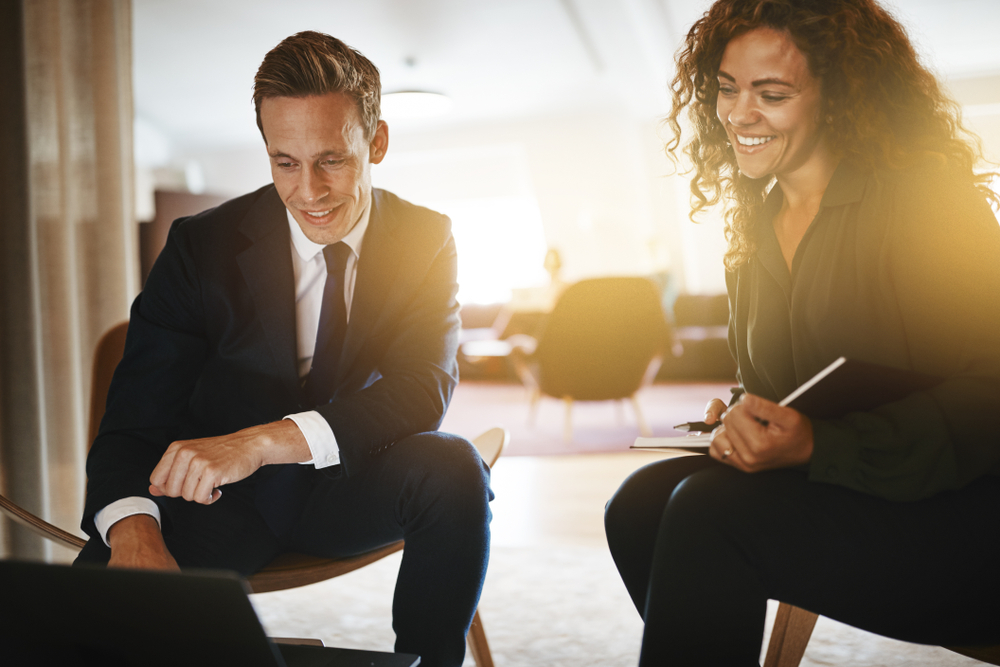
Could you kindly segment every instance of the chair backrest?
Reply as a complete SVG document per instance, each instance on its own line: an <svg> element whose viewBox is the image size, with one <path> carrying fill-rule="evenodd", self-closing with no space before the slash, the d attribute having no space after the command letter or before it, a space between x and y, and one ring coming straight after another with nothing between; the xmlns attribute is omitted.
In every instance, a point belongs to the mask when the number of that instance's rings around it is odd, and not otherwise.
<svg viewBox="0 0 1000 667"><path fill-rule="evenodd" d="M88 439L87 446L90 447L96 438L106 407L108 393L114 372L123 355L128 321L124 321L114 326L105 333L98 342L95 351L91 379L91 388Z"/></svg>
<svg viewBox="0 0 1000 667"><path fill-rule="evenodd" d="M547 320L534 356L539 366L539 385L542 392L557 397L570 396L577 400L605 400L631 396L640 386L652 359L663 352L668 344L670 331L664 315L659 293L651 280L638 277L608 277L581 281L570 286L562 295Z"/></svg>

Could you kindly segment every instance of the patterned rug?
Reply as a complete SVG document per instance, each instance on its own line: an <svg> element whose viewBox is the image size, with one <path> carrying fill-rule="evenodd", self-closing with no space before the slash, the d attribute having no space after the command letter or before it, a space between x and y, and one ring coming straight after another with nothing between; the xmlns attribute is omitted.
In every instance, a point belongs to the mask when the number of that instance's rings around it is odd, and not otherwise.
<svg viewBox="0 0 1000 667"><path fill-rule="evenodd" d="M606 548L568 547L529 548L495 547L479 608L496 667L631 667L636 665L643 626L623 587ZM396 555L343 577L295 590L252 596L254 604L270 636L314 637L324 639L325 645L391 651L394 637L391 628L391 597L400 556ZM970 667L983 664L937 647L919 646L882 638L823 618L819 620L801 667ZM467 655L465 666L475 664ZM774 603L768 607L773 619Z"/></svg>

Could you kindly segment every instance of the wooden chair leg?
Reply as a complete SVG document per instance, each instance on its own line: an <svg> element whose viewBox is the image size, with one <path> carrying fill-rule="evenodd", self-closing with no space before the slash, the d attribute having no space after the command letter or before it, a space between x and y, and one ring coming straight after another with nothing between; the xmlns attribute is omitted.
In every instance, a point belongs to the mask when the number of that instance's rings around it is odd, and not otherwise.
<svg viewBox="0 0 1000 667"><path fill-rule="evenodd" d="M528 425L534 428L537 414L538 405L540 398L540 391L536 388L530 389L529 402Z"/></svg>
<svg viewBox="0 0 1000 667"><path fill-rule="evenodd" d="M572 443L572 413L573 399L569 396L565 396L563 399L565 407L565 411L564 432L563 437L565 443Z"/></svg>
<svg viewBox="0 0 1000 667"><path fill-rule="evenodd" d="M652 432L645 418L638 401L636 395L632 395L630 398L631 403L636 416L638 426L641 435L645 437L651 437Z"/></svg>
<svg viewBox="0 0 1000 667"><path fill-rule="evenodd" d="M817 619L818 615L788 604L781 601L778 608L763 667L798 667L803 656Z"/></svg>
<svg viewBox="0 0 1000 667"><path fill-rule="evenodd" d="M467 636L467 641L474 660L478 667L494 667L494 665L484 629L477 608Z"/></svg>

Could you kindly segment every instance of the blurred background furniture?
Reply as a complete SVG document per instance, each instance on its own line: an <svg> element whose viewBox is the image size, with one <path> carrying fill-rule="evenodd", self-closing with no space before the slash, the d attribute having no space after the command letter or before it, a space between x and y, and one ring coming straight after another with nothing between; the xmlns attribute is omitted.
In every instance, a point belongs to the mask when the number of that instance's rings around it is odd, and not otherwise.
<svg viewBox="0 0 1000 667"><path fill-rule="evenodd" d="M764 662L764 667L798 667L803 656L817 619L818 615L787 603L781 602L777 611L773 629ZM943 647L954 652L989 664L1000 665L1000 645L995 646L969 647Z"/></svg>
<svg viewBox="0 0 1000 667"><path fill-rule="evenodd" d="M735 383L736 367L728 347L728 330L729 308L727 294L678 294L672 303L672 310L668 313L672 318L674 329L674 341L678 348L674 355L666 356L657 376L657 380L672 381L731 381Z"/></svg>
<svg viewBox="0 0 1000 667"><path fill-rule="evenodd" d="M281 553L267 567L246 579L253 593L271 592L308 585L343 575L404 549L404 542L401 540L362 554L340 559L320 558L297 553ZM88 443L92 443L96 437L105 408L105 401L114 371L123 354L128 321L120 323L108 331L99 341L94 355ZM45 538L75 550L82 549L87 540L50 524L0 495L0 510L11 519ZM492 428L473 439L473 443L486 463L492 468L509 441L509 433L501 428ZM477 608L467 638L471 652L478 667L493 667L492 657Z"/></svg>
<svg viewBox="0 0 1000 667"><path fill-rule="evenodd" d="M726 294L672 294L659 276L651 276L650 280L658 287L668 327L663 349L670 351L664 357L654 380L664 382L735 382L736 367L728 347L728 298ZM510 358L511 350L517 346L530 353L530 347L540 336L550 312L524 309L513 302L505 304L465 304L461 309L462 326L458 359L462 380L482 380L508 382L518 381L518 374Z"/></svg>
<svg viewBox="0 0 1000 667"><path fill-rule="evenodd" d="M144 285L152 266L165 244L172 223L179 218L193 215L219 205L226 201L227 197L215 194L197 194L185 191L156 189L153 193L155 205L155 217L151 220L139 223L139 254L141 278L141 285Z"/></svg>
<svg viewBox="0 0 1000 667"><path fill-rule="evenodd" d="M670 330L664 315L658 290L649 279L637 277L608 277L584 280L570 286L563 292L545 323L535 345L515 345L512 356L519 378L531 393L531 409L528 421L532 420L541 394L565 400L566 409L564 440L572 440L572 405L574 401L631 400L641 434L648 435L649 429L634 394L654 377L664 355L669 349Z"/></svg>

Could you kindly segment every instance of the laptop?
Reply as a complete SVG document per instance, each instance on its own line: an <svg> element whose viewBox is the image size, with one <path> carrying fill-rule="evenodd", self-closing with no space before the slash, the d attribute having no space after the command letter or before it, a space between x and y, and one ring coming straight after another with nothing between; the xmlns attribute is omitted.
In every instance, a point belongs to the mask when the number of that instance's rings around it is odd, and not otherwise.
<svg viewBox="0 0 1000 667"><path fill-rule="evenodd" d="M243 581L236 574L220 571L161 572L82 567L0 560L0 664L9 667L49 665L117 667L121 666L250 667L415 667L420 662L419 656L302 645L275 644L267 637L252 606Z"/></svg>

